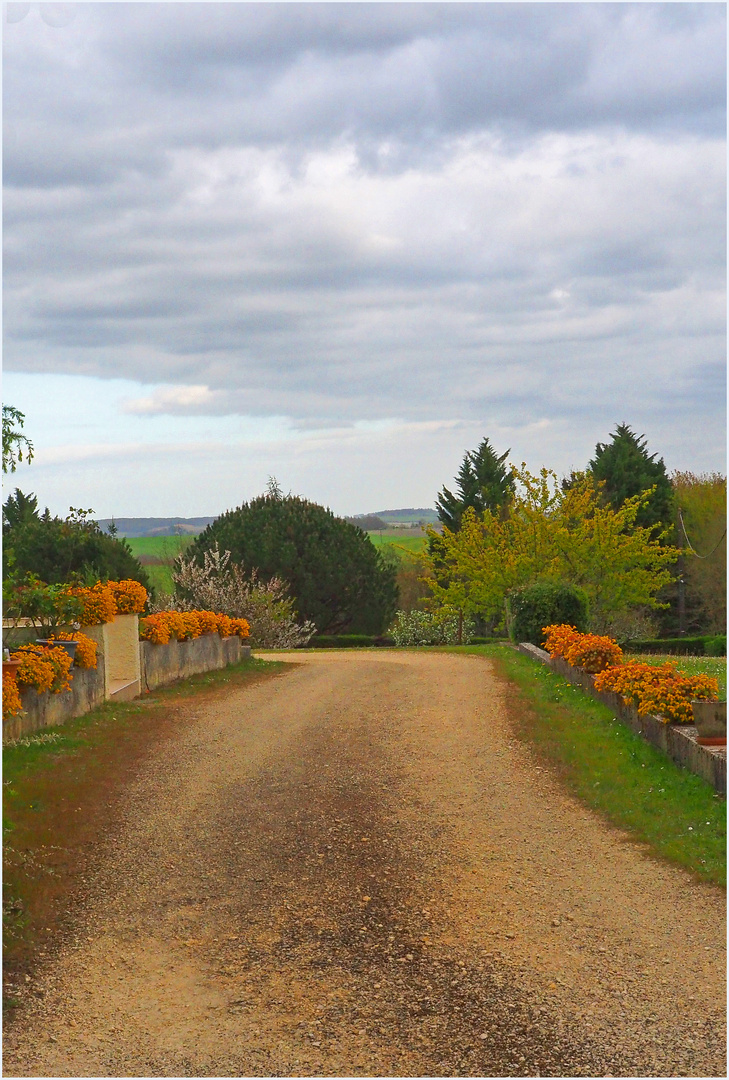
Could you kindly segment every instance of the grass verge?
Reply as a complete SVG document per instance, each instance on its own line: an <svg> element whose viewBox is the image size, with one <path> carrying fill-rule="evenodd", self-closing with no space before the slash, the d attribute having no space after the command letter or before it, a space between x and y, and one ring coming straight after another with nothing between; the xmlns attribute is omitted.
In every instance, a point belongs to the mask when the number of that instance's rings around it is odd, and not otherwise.
<svg viewBox="0 0 729 1080"><path fill-rule="evenodd" d="M517 689L509 703L516 730L553 767L569 790L612 823L646 844L651 853L684 867L706 881L726 885L726 805L709 784L678 766L616 718L611 710L538 662L507 646L486 646L454 647L451 651L486 656L495 661L498 673Z"/></svg>
<svg viewBox="0 0 729 1080"><path fill-rule="evenodd" d="M180 730L180 725L190 721L186 704L204 701L291 669L290 663L249 659L221 670L195 676L126 703L108 703L81 717L31 735L3 747L3 932L5 985L15 982L31 969L36 955L46 952L71 913L83 888L82 880L100 847L119 825L120 805L127 784L135 778L151 750ZM15 1001L6 995L6 1004L12 1007Z"/></svg>

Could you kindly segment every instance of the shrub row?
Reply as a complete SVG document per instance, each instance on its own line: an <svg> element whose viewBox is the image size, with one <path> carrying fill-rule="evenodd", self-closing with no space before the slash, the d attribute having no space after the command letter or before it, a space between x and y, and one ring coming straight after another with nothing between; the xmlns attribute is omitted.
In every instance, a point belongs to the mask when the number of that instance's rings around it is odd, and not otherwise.
<svg viewBox="0 0 729 1080"><path fill-rule="evenodd" d="M558 625L544 627L546 648L550 655L562 657L572 665L594 674L594 686L597 691L612 691L621 695L626 703L635 706L640 714L656 715L665 722L690 723L694 720L690 702L697 700L718 700L718 684L716 679L704 674L690 675L677 669L673 664L651 665L635 661L624 662L622 651L614 640L589 634L581 634L572 626Z"/></svg>
<svg viewBox="0 0 729 1080"><path fill-rule="evenodd" d="M687 637L632 641L627 642L624 647L626 651L635 654L656 654L726 656L726 635L725 635Z"/></svg>
<svg viewBox="0 0 729 1080"><path fill-rule="evenodd" d="M209 611L191 611L187 612L161 611L139 620L139 638L157 644L167 644L172 638L180 641L191 640L209 633L217 633L222 637L236 635L244 639L249 638L250 628L246 619L231 618L226 615Z"/></svg>
<svg viewBox="0 0 729 1080"><path fill-rule="evenodd" d="M395 645L394 639L387 636L353 635L318 635L298 647L305 648L351 648L374 647L390 647Z"/></svg>

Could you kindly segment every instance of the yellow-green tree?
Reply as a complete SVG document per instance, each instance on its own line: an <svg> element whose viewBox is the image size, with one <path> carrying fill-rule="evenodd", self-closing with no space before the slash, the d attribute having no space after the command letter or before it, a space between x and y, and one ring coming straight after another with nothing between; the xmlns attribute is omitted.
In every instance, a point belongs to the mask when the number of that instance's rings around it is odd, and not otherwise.
<svg viewBox="0 0 729 1080"><path fill-rule="evenodd" d="M630 609L660 607L656 594L671 578L669 567L676 559L679 551L660 542L666 535L652 535L652 529L636 526L636 517L651 491L627 499L617 510L605 504L592 478L585 476L564 492L555 473L544 468L535 476L523 466L514 472L516 488L508 517L500 517L487 510L478 516L472 509L465 512L458 533L445 528L438 544L442 567L429 563L426 576L435 602L468 612L482 612L497 620L504 611L504 600L511 589L541 580L569 583L581 587L588 596L592 629L605 632L614 628Z"/></svg>
<svg viewBox="0 0 729 1080"><path fill-rule="evenodd" d="M683 527L679 527L679 539L684 545L684 574L688 629L693 632L726 633L727 559L726 526L727 516L727 478L719 473L697 475L689 472L675 472L671 478Z"/></svg>

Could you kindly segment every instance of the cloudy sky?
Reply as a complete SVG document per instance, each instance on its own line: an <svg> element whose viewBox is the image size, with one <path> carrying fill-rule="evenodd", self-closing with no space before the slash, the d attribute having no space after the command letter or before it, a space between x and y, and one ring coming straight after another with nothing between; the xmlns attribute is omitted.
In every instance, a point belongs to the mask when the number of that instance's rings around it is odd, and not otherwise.
<svg viewBox="0 0 729 1080"><path fill-rule="evenodd" d="M99 516L216 514L264 490L268 477L342 514L428 504L482 437L533 467L581 468L618 422L629 422L672 469L725 470L725 376L726 10L724 4L477 4L9 3L4 5L4 400L23 410L37 460L7 479L62 514L71 506L93 507Z"/></svg>

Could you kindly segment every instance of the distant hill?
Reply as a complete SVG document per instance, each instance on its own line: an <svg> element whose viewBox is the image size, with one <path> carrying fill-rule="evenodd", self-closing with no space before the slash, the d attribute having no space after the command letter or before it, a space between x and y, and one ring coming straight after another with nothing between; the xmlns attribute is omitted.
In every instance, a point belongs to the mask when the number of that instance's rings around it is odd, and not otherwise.
<svg viewBox="0 0 729 1080"><path fill-rule="evenodd" d="M197 534L214 521L215 517L174 518L138 517L99 519L98 523L105 532L112 521L116 526L119 536L128 537L143 537L189 535ZM405 508L351 516L345 519L367 531L378 531L397 526L402 527L417 526L421 523L438 524L437 513L431 508Z"/></svg>
<svg viewBox="0 0 729 1080"><path fill-rule="evenodd" d="M359 527L365 531L378 531L388 529L389 523L383 519L373 514L365 514L352 517L346 517L345 520L349 523Z"/></svg>
<svg viewBox="0 0 729 1080"><path fill-rule="evenodd" d="M99 519L98 524L105 532L113 520L120 537L142 537L188 535L194 535L200 532L215 520L215 517L179 518L148 518L127 518Z"/></svg>
<svg viewBox="0 0 729 1080"><path fill-rule="evenodd" d="M375 516L389 523L402 525L411 524L417 525L421 522L435 524L439 521L436 511L432 508L408 508L402 509L375 511Z"/></svg>

